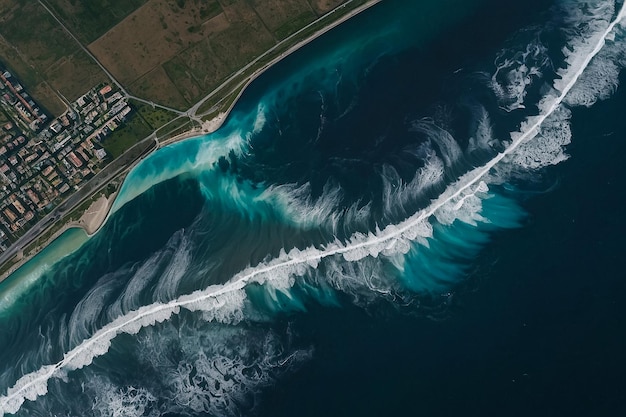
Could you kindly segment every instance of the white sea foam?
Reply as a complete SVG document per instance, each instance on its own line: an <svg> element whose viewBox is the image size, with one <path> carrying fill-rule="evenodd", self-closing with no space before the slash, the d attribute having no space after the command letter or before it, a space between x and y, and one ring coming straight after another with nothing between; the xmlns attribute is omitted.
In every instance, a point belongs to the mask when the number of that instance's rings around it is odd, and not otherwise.
<svg viewBox="0 0 626 417"><path fill-rule="evenodd" d="M284 220L288 220L304 228L313 227L326 229L336 235L343 234L350 234L356 229L364 229L374 222L371 201L364 205L358 201L342 209L344 194L342 187L331 180L324 185L321 195L313 199L309 182L299 186L292 184L273 185L264 190L254 201L267 203L279 209L284 215ZM379 173L382 187L381 198L383 219L403 218L410 214L410 204L425 196L425 193L444 181L445 164L432 146L438 146L435 141L441 141L447 160L450 164L458 162L462 158L462 153L458 145L452 146L449 142L452 138L448 133L439 128L429 128L428 133L439 137L446 136L445 140L433 139L420 145L417 150L408 148L403 151L419 158L425 163L415 173L410 182L404 182L394 167L388 164L383 164Z"/></svg>
<svg viewBox="0 0 626 417"><path fill-rule="evenodd" d="M479 106L475 116L478 123L474 135L470 137L468 144L467 153L471 154L477 151L490 151L500 144L499 143L493 132L491 121L487 111L483 106Z"/></svg>
<svg viewBox="0 0 626 417"><path fill-rule="evenodd" d="M546 49L539 40L535 40L527 45L525 51L518 51L502 50L495 60L496 70L492 77L491 82L492 88L499 100L501 108L509 112L518 109L525 108L524 102L527 94L528 87L537 79L541 77L543 68L549 64L549 60Z"/></svg>
<svg viewBox="0 0 626 417"><path fill-rule="evenodd" d="M137 388L132 386L122 387L117 387L108 381L93 380L88 383L88 388L97 392L97 394L94 399L91 412L98 417L156 417L160 415L159 411L155 406L158 402L158 398L145 388Z"/></svg>
<svg viewBox="0 0 626 417"><path fill-rule="evenodd" d="M449 168L455 166L459 161L463 155L461 148L457 142L448 131L427 120L421 120L413 123L412 130L414 131L422 133L434 143L438 150L440 155L444 162L446 167Z"/></svg>
<svg viewBox="0 0 626 417"><path fill-rule="evenodd" d="M164 302L174 298L181 281L187 272L191 261L191 252L190 241L182 230L174 234L178 237L173 243L175 252L172 258L169 262L165 270L161 275L155 287L153 297L154 301L159 301ZM174 239L174 235L170 240Z"/></svg>
<svg viewBox="0 0 626 417"><path fill-rule="evenodd" d="M301 185L291 184L273 185L264 190L256 200L259 201L270 201L282 211L285 215L285 220L290 220L305 228L313 226L326 225L332 230L336 230L341 215L336 211L343 198L343 191L339 185L329 182L324 185L321 195L314 200L311 195L311 187L309 183Z"/></svg>
<svg viewBox="0 0 626 417"><path fill-rule="evenodd" d="M511 155L507 160L520 167L533 170L560 163L570 157L564 152L564 147L570 144L572 135L570 125L571 112L567 109L561 106L554 111L543 123L540 131L536 140L530 141L526 141L520 144L520 152Z"/></svg>
<svg viewBox="0 0 626 417"><path fill-rule="evenodd" d="M576 68L584 64L585 57L600 44L603 50L605 41L614 39L614 33L607 35L605 29L609 24L615 12L615 3L610 1L587 0L584 8L564 1L561 18L565 21L565 31L570 43L562 49L568 68L564 68L558 71L560 78L555 80L554 87L559 91L563 91L571 82L574 77L581 78L567 69L572 67ZM572 86L572 91L576 93L576 87Z"/></svg>
<svg viewBox="0 0 626 417"><path fill-rule="evenodd" d="M236 130L222 137L217 134L212 135L211 140L207 140L203 137L188 140L171 145L152 154L131 170L111 209L110 215L118 210L127 203L146 191L155 185L189 172L199 172L217 163L220 158L228 156L231 152L240 157L248 148L248 141L242 130ZM265 121L259 121L265 116L257 116L257 126L261 129ZM180 147L190 148L181 152ZM191 158L187 155L195 155Z"/></svg>
<svg viewBox="0 0 626 417"><path fill-rule="evenodd" d="M252 134L255 135L261 132L265 126L267 121L267 111L266 107L263 103L259 103L257 110L257 115L255 119L253 127Z"/></svg>
<svg viewBox="0 0 626 417"><path fill-rule="evenodd" d="M165 325L157 331L148 331L138 338L140 360L154 369L161 398L167 398L163 405L166 412L174 414L203 413L210 415L241 415L244 407L250 406L257 391L273 381L278 373L284 372L310 356L310 350L293 350L271 330L196 323L179 326ZM177 352L182 352L182 355L168 355L163 348L164 343ZM205 333L210 333L212 337L205 337Z"/></svg>
<svg viewBox="0 0 626 417"><path fill-rule="evenodd" d="M383 165L381 175L383 188L382 192L383 216L387 218L392 218L407 217L409 203L414 203L419 199L424 197L426 192L430 190L437 184L442 184L444 180L445 166L444 162L437 154L429 142L421 144L418 152L425 165L417 170L411 182L405 183L401 180L400 176L393 166L387 165Z"/></svg>
<svg viewBox="0 0 626 417"><path fill-rule="evenodd" d="M482 205L482 198L484 198L489 190L485 182L481 181L478 185L472 188L471 192L463 194L451 199L438 210L434 214L438 222L444 225L449 225L458 220L468 224L474 225L478 222L485 222L486 220L480 213Z"/></svg>
<svg viewBox="0 0 626 417"><path fill-rule="evenodd" d="M604 100L611 96L617 88L619 83L619 73L626 64L626 43L621 41L607 43L594 59L563 102L571 106L590 106L599 100ZM610 19L613 12L613 8L610 2L602 2L594 11L597 16L596 21L605 22ZM615 28L614 37L623 40L626 36L626 32L622 23ZM602 27L594 24L588 27L587 31L591 32L596 36L601 36ZM568 8L566 13L573 14L571 20L576 21L580 12L575 8ZM614 40L612 35L606 40Z"/></svg>
<svg viewBox="0 0 626 417"><path fill-rule="evenodd" d="M157 252L141 265L137 265L132 269L136 269L127 283L118 299L109 304L109 316L116 317L130 310L139 306L138 300L141 293L150 283L156 274L159 265L163 260L165 254L162 252ZM130 275L128 270L126 276Z"/></svg>
<svg viewBox="0 0 626 417"><path fill-rule="evenodd" d="M254 267L250 267L235 275L231 281L221 286L213 286L166 303L156 303L143 307L118 318L95 333L88 339L67 353L59 363L44 366L37 371L23 376L0 399L0 416L18 411L24 402L46 394L49 380L88 365L97 357L107 352L113 339L120 333L136 334L140 329L168 319L182 308L209 310L216 305L227 305L231 294L240 293L249 283L256 282L261 283L270 282L275 286L291 285L294 276L302 275L311 268L315 268L322 259L339 255L348 261L357 261L365 258L378 256L382 252L405 251L407 242L427 233L431 229L427 226L430 217L446 210L452 205L461 209L472 196L484 191L482 180L498 163L518 151L521 145L537 135L545 121L554 114L590 62L601 50L616 24L626 16L626 5L623 5L616 18L596 39L596 44L583 43L582 57L572 53L571 65L561 75L566 82L558 82L558 94L547 96L540 105L541 115L528 118L519 132L513 133L507 148L484 165L469 171L452 184L426 208L416 213L401 223L367 234L355 234L347 243L335 242L322 249L310 248L303 250L294 249L270 261Z"/></svg>
<svg viewBox="0 0 626 417"><path fill-rule="evenodd" d="M118 277L126 275L128 272L125 268L112 273L104 275L96 284L92 290L76 305L68 321L68 340L71 347L76 346L91 335L98 325L98 321L111 295L119 287Z"/></svg>

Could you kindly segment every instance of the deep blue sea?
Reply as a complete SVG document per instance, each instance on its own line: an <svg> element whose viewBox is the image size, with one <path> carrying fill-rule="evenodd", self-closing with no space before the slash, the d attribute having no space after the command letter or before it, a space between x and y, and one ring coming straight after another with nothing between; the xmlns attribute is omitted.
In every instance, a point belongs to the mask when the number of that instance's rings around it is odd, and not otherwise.
<svg viewBox="0 0 626 417"><path fill-rule="evenodd" d="M0 416L487 416L626 416L626 280L622 265L626 226L623 157L626 153L626 36L624 3L611 0L384 0L275 65L249 87L221 129L210 135L187 140L155 152L130 172L103 228L92 238L77 230L70 231L0 285Z"/></svg>

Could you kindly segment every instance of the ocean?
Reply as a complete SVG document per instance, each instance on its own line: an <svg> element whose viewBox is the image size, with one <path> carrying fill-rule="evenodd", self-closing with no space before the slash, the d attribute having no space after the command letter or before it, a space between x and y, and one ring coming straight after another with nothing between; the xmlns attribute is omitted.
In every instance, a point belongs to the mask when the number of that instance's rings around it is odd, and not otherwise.
<svg viewBox="0 0 626 417"><path fill-rule="evenodd" d="M607 0L553 0L518 2L483 0L384 0L276 64L249 87L218 132L173 144L150 155L129 174L102 229L92 237L71 230L0 285L0 416L379 416L402 415L612 416L626 413L626 281L621 268L626 174L619 161L626 152L626 90L626 27L624 3Z"/></svg>

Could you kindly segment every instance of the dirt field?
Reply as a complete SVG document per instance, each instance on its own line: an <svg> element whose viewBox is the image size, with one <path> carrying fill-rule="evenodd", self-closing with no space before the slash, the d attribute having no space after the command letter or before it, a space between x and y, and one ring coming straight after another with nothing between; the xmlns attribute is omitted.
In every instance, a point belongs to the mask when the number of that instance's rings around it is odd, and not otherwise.
<svg viewBox="0 0 626 417"><path fill-rule="evenodd" d="M151 0L128 17L88 47L94 54L122 83L129 85L153 69L190 46L204 39L202 24L220 10L216 0L187 0L182 8L174 2L166 0Z"/></svg>

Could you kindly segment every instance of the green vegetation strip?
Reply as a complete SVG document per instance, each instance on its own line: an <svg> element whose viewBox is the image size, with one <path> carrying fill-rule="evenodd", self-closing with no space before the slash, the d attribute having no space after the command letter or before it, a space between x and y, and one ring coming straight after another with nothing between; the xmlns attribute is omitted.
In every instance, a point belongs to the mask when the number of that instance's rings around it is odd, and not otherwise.
<svg viewBox="0 0 626 417"><path fill-rule="evenodd" d="M0 277L1 277L6 273L11 270L18 261L17 261L16 257L14 257L8 261L3 265L0 268Z"/></svg>
<svg viewBox="0 0 626 417"><path fill-rule="evenodd" d="M110 136L103 140L102 145L112 157L114 159L116 159L143 139L151 134L153 130L144 119L138 116L138 114L134 114L121 126L114 130Z"/></svg>

